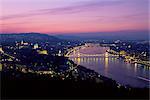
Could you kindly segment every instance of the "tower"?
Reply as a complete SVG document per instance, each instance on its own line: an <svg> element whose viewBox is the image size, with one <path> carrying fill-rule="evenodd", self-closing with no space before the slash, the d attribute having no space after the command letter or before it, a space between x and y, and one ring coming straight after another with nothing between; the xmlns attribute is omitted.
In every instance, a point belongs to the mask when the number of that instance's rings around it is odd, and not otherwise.
<svg viewBox="0 0 150 100"><path fill-rule="evenodd" d="M77 56L80 57L80 53L79 50Z"/></svg>
<svg viewBox="0 0 150 100"><path fill-rule="evenodd" d="M33 48L36 49L38 48L38 44L36 42L36 45L35 43Z"/></svg>
<svg viewBox="0 0 150 100"><path fill-rule="evenodd" d="M59 56L61 56L61 50L59 50L58 55Z"/></svg>
<svg viewBox="0 0 150 100"><path fill-rule="evenodd" d="M22 39L21 44L22 46L24 43Z"/></svg>
<svg viewBox="0 0 150 100"><path fill-rule="evenodd" d="M105 57L108 58L108 54L109 56L108 52L105 52Z"/></svg>

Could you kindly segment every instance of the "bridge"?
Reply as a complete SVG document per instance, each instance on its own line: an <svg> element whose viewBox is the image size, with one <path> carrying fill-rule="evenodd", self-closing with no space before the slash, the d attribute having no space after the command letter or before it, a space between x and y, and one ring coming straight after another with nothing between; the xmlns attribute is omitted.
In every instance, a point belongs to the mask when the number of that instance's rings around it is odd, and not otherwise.
<svg viewBox="0 0 150 100"><path fill-rule="evenodd" d="M75 54L71 54L66 56L67 57L101 57L99 56L104 57L117 57L118 55L109 54L108 52L107 52L103 54L85 54L77 52L79 53Z"/></svg>
<svg viewBox="0 0 150 100"><path fill-rule="evenodd" d="M71 49L68 49L68 51L66 55L64 56L69 57L100 57L98 56L107 57L117 57L118 55L111 54L107 52L106 52L102 54L85 54L78 51L81 49L87 48L85 47L88 45L81 45L83 46L78 46Z"/></svg>
<svg viewBox="0 0 150 100"><path fill-rule="evenodd" d="M6 53L0 51L0 53L6 56L7 56L13 60L17 59L16 58Z"/></svg>
<svg viewBox="0 0 150 100"><path fill-rule="evenodd" d="M69 56L72 52L76 53L74 52L79 51L80 48L83 48L83 46L79 46L69 49L68 50L67 54L64 56L69 57Z"/></svg>

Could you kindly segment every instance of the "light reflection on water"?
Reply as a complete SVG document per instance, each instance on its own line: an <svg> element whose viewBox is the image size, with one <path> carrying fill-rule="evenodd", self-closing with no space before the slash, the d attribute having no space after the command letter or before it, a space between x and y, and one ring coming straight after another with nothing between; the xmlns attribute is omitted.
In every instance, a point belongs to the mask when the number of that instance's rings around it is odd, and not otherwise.
<svg viewBox="0 0 150 100"><path fill-rule="evenodd" d="M125 62L121 59L116 57L111 57L99 56L101 57L95 56L97 57L70 57L70 59L79 65L82 65L86 67L87 68L94 70L100 74L113 79L117 81L122 84L127 85L129 85L135 87L149 87L149 82L138 78L139 77L143 77L147 79L150 79L150 71L149 69L145 67L141 67L141 65L136 63L134 64L129 63Z"/></svg>

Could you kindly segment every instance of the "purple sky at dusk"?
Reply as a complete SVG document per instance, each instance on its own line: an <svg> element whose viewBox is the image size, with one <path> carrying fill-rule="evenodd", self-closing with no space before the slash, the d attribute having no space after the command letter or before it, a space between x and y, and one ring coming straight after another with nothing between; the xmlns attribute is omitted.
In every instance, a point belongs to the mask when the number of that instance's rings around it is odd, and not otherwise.
<svg viewBox="0 0 150 100"><path fill-rule="evenodd" d="M142 31L149 30L148 23L148 1L150 0L0 0L1 7L0 8L0 30L5 33L18 32L32 32L53 33L69 33L92 32L105 32L126 31Z"/></svg>

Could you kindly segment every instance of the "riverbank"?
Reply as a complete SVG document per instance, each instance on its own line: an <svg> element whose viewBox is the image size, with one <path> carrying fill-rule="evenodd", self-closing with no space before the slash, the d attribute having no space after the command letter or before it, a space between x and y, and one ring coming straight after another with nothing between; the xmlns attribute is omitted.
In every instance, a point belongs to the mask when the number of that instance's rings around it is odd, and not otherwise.
<svg viewBox="0 0 150 100"><path fill-rule="evenodd" d="M140 64L132 63L134 62L129 62L125 61L125 58L124 58L118 54L118 56L111 56L112 54L111 55L110 53L110 57L108 53L104 53L107 51L103 51L103 53L101 56L94 56L96 55L88 56L82 56L84 55L77 56L75 55L78 55L78 52L86 54L93 54L98 52L102 52L100 50L102 49L103 50L103 47L99 46L94 46L96 47L93 52L93 48L87 47L88 50L86 50L86 46L79 47L81 48L76 47L75 52L72 52L69 54L73 56L69 57L71 56L68 57L77 64L80 65L85 66L86 68L94 70L96 72L97 72L102 75L113 79L114 80L115 80L124 86L129 85L133 87L138 87L142 88L145 87L149 87L149 83L145 80L142 80L143 78L149 80L149 69L147 69L144 65L143 68ZM98 48L98 51L96 51L96 48ZM142 77L142 79L140 78L138 77ZM81 51L79 50L82 49Z"/></svg>
<svg viewBox="0 0 150 100"><path fill-rule="evenodd" d="M125 60L124 61L135 64L139 64L144 65L148 67L149 67L150 70L150 61L143 61L139 59L137 59L131 56L129 56L129 54L122 53L120 54L119 52L111 50L109 50L108 53L116 55L119 55L117 56L121 58Z"/></svg>

